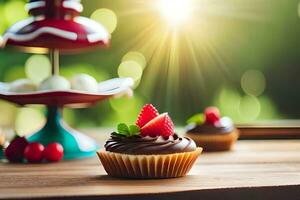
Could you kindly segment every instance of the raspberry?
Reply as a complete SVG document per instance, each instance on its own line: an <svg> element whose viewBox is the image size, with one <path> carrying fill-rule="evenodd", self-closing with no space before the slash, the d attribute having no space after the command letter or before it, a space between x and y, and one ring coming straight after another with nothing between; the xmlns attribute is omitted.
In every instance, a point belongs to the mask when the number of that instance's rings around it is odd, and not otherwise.
<svg viewBox="0 0 300 200"><path fill-rule="evenodd" d="M11 162L22 162L24 157L23 158L24 151L26 147L28 144L28 142L25 137L18 137L14 139L5 150L5 152L4 152L7 159L8 160Z"/></svg>
<svg viewBox="0 0 300 200"><path fill-rule="evenodd" d="M220 113L218 109L219 108L213 107L209 107L205 109L205 122L210 124L214 124L220 120Z"/></svg>
<svg viewBox="0 0 300 200"><path fill-rule="evenodd" d="M159 114L156 108L151 104L146 104L141 111L136 122L136 125L140 127L141 128L145 125L150 121L159 115Z"/></svg>

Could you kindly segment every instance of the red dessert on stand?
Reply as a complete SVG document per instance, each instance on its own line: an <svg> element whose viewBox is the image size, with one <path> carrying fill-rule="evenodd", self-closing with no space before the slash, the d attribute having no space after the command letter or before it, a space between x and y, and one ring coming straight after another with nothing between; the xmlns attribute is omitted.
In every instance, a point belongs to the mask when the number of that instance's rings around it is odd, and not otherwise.
<svg viewBox="0 0 300 200"><path fill-rule="evenodd" d="M25 51L36 52L42 51L46 52L50 49L57 49L63 52L72 52L92 47L108 45L110 40L110 34L102 25L87 18L79 16L79 15L82 10L82 6L79 0L31 0L26 6L31 17L17 23L7 30L3 37L3 46L11 46L20 48Z"/></svg>

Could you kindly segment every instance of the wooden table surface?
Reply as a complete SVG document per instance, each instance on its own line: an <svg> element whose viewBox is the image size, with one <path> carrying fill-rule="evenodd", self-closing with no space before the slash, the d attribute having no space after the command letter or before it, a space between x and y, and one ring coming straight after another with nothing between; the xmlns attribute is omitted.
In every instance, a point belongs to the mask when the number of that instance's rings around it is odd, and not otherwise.
<svg viewBox="0 0 300 200"><path fill-rule="evenodd" d="M150 199L184 199L188 200L196 197L204 199L300 199L300 140L244 140L237 143L233 151L220 153L205 153L201 155L188 176L181 178L157 180L131 180L110 178L106 174L97 157L74 161L68 161L52 164L16 164L0 163L0 199L29 199L33 198L64 199L132 199L141 199L145 200ZM102 144L107 135L103 134L97 134L97 137Z"/></svg>

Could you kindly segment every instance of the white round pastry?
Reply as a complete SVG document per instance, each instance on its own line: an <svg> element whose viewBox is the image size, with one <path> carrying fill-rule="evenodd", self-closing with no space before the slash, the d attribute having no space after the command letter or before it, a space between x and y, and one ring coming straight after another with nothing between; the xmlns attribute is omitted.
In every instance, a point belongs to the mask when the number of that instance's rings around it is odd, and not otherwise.
<svg viewBox="0 0 300 200"><path fill-rule="evenodd" d="M32 92L37 90L37 85L34 83L29 79L20 79L15 81L11 83L10 82L9 88L9 92L21 93Z"/></svg>
<svg viewBox="0 0 300 200"><path fill-rule="evenodd" d="M71 86L70 87L70 82L65 78L61 76L55 75L53 76L51 76L43 81L42 82L39 87L39 90L70 90Z"/></svg>
<svg viewBox="0 0 300 200"><path fill-rule="evenodd" d="M74 76L73 76L70 82L71 82L71 89L76 90L88 92L93 93L97 93L98 91L98 81L97 83L96 79L89 75L85 74L79 74Z"/></svg>

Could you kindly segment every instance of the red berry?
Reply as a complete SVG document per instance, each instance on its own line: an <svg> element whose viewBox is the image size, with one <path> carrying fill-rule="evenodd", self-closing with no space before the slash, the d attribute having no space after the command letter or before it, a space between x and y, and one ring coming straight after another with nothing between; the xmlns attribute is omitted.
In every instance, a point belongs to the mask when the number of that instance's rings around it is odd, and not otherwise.
<svg viewBox="0 0 300 200"><path fill-rule="evenodd" d="M62 145L58 143L52 143L48 145L45 149L44 153L44 157L47 161L52 162L56 162L60 161L63 157L64 153L64 150Z"/></svg>
<svg viewBox="0 0 300 200"><path fill-rule="evenodd" d="M14 139L5 150L5 152L4 153L6 158L11 162L22 162L24 157L24 151L26 147L28 144L28 142L25 137L18 137Z"/></svg>
<svg viewBox="0 0 300 200"><path fill-rule="evenodd" d="M205 109L205 122L210 124L214 124L220 120L220 113L218 109L219 108L213 107L209 107Z"/></svg>
<svg viewBox="0 0 300 200"><path fill-rule="evenodd" d="M159 115L159 114L156 108L151 104L146 104L141 111L136 122L136 125L140 127L141 128L145 125L150 121Z"/></svg>
<svg viewBox="0 0 300 200"><path fill-rule="evenodd" d="M174 134L174 127L173 123L171 119L167 113L163 113L165 114L162 114L153 119L144 126L141 130L141 135L144 136L149 136L153 137L160 136L167 137Z"/></svg>
<svg viewBox="0 0 300 200"><path fill-rule="evenodd" d="M26 147L24 152L24 156L27 160L28 162L33 163L37 163L42 161L43 157L44 146L41 144L37 142L32 142L34 143L31 143Z"/></svg>

